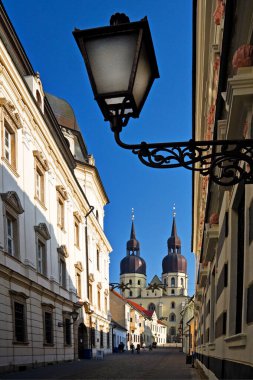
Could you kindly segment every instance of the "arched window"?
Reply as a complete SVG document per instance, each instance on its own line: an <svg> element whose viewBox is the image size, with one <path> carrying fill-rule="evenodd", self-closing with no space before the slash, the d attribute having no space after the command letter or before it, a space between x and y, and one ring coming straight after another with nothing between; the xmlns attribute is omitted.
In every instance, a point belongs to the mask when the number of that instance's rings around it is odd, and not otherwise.
<svg viewBox="0 0 253 380"><path fill-rule="evenodd" d="M175 287L175 279L173 276L171 279L171 287Z"/></svg>
<svg viewBox="0 0 253 380"><path fill-rule="evenodd" d="M184 287L184 280L185 279L181 278L181 286Z"/></svg>
<svg viewBox="0 0 253 380"><path fill-rule="evenodd" d="M133 292L131 290L129 293L129 296L132 296L133 294Z"/></svg>
<svg viewBox="0 0 253 380"><path fill-rule="evenodd" d="M41 109L42 103L42 101L41 96L38 90L36 90L36 99L39 106Z"/></svg>
<svg viewBox="0 0 253 380"><path fill-rule="evenodd" d="M148 306L148 310L150 311L154 311L156 308L154 303L150 303Z"/></svg>
<svg viewBox="0 0 253 380"><path fill-rule="evenodd" d="M175 302L172 302L171 304L171 308L173 308L174 310L175 306Z"/></svg>
<svg viewBox="0 0 253 380"><path fill-rule="evenodd" d="M175 290L173 288L171 291L171 294L175 295L173 294L175 294Z"/></svg>
<svg viewBox="0 0 253 380"><path fill-rule="evenodd" d="M132 285L132 279L129 279L129 284Z"/></svg>
<svg viewBox="0 0 253 380"><path fill-rule="evenodd" d="M139 279L138 281L138 285L142 284L141 283Z"/></svg>
<svg viewBox="0 0 253 380"><path fill-rule="evenodd" d="M173 313L172 312L169 316L169 321L174 322L176 321L176 315Z"/></svg>

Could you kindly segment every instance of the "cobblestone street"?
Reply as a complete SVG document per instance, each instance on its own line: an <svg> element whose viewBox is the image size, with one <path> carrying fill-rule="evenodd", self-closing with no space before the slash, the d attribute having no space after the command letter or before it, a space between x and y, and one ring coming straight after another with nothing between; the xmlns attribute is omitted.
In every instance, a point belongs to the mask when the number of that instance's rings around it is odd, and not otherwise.
<svg viewBox="0 0 253 380"><path fill-rule="evenodd" d="M110 379L151 379L155 380L166 379L199 379L204 378L202 372L188 364L185 364L185 355L177 349L158 349L150 352L146 350L138 355L127 352L120 354L113 354L105 356L104 360L83 360L75 362L53 365L25 371L0 375L0 379Z"/></svg>

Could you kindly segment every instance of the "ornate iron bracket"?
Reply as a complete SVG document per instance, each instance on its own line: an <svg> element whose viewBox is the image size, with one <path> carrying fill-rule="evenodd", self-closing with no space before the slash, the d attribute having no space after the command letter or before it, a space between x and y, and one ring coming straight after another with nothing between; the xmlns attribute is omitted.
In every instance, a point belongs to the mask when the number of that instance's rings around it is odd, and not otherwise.
<svg viewBox="0 0 253 380"><path fill-rule="evenodd" d="M161 169L183 167L189 170L196 171L205 176L210 176L210 179L219 185L224 186L231 186L243 181L247 184L253 183L253 139L241 140L228 140L198 141L190 140L185 142L155 143L127 144L121 141L120 134L122 127L113 129L115 140L120 147L130 150L137 155L140 161L147 166Z"/></svg>
<svg viewBox="0 0 253 380"><path fill-rule="evenodd" d="M127 286L131 284L128 283L126 284L122 282L120 283L110 283L109 285L111 290L114 290L116 288L120 289L123 293L125 290L129 290L131 289Z"/></svg>

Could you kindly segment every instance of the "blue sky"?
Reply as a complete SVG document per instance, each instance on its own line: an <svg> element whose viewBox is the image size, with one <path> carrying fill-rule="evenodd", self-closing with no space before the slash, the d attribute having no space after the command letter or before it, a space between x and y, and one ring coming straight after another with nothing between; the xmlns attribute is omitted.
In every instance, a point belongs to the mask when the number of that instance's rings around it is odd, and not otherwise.
<svg viewBox="0 0 253 380"><path fill-rule="evenodd" d="M162 272L162 259L167 253L167 240L171 233L173 203L176 204L176 217L178 233L182 243L182 252L188 260L189 288L190 296L194 291L194 257L191 251L191 172L184 169L166 169L162 170L147 168L129 151L123 150L116 145L108 123L105 123L93 96L81 55L72 34L75 27L81 29L108 25L110 16L117 12L125 12L133 22L148 16L161 79L156 80L144 106L139 119L129 121L128 127L122 132L122 139L128 143L174 141L187 140L191 138L191 116L192 36L192 1L188 0L55 0L18 0L3 0L4 5L35 71L39 71L45 91L66 99L73 107L90 154L93 154L110 202L105 209L105 232L113 248L110 259L110 282L118 282L120 260L126 255L126 243L130 236L131 222L131 208L135 208L135 222L136 234L141 246L141 255L147 262L147 277L148 283L156 273L159 277Z"/></svg>

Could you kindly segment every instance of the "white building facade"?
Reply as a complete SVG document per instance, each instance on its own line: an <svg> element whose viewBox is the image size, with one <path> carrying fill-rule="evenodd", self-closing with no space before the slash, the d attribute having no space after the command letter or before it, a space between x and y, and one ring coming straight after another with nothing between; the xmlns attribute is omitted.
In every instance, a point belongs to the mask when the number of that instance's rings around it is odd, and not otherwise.
<svg viewBox="0 0 253 380"><path fill-rule="evenodd" d="M0 32L0 136L1 158L0 195L0 302L1 306L0 319L0 371L12 370L82 357L90 350L103 349L106 353L111 351L109 311L109 255L111 247L103 231L104 206L109 202L92 157L87 154L86 147L72 111L69 119L64 121L64 107L71 108L67 102L45 95L39 75L34 72L1 3L0 8L1 23L3 27ZM73 322L72 311L78 311L77 319ZM57 114L57 105L62 112Z"/></svg>

